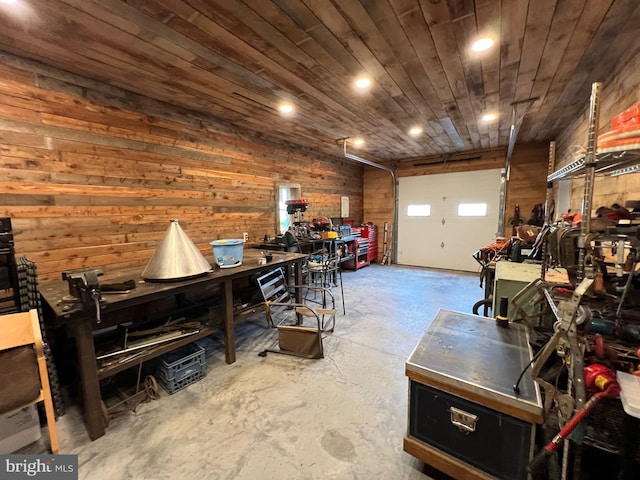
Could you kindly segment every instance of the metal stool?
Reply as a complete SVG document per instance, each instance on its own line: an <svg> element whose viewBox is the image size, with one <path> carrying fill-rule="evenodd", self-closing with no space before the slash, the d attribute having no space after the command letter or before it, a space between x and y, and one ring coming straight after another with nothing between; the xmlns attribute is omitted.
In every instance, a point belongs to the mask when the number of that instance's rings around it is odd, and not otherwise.
<svg viewBox="0 0 640 480"><path fill-rule="evenodd" d="M340 285L341 295L341 299L343 307L343 314L346 315L346 309L344 297L344 293L342 279L342 272L340 266L340 258L335 255L329 255L325 252L321 251L310 255L307 265L307 269L309 277L308 281L311 285L319 283L319 286L330 289L334 286L338 286L338 280ZM325 302L324 297L321 301Z"/></svg>

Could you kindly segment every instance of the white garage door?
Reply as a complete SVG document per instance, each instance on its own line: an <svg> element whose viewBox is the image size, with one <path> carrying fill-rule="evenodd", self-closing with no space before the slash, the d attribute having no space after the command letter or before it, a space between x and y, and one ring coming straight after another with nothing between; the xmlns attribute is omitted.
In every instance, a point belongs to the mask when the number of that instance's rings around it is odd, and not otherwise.
<svg viewBox="0 0 640 480"><path fill-rule="evenodd" d="M476 272L480 266L471 255L480 248L494 242L498 224L498 218L501 169L410 177L399 178L398 257L398 264Z"/></svg>

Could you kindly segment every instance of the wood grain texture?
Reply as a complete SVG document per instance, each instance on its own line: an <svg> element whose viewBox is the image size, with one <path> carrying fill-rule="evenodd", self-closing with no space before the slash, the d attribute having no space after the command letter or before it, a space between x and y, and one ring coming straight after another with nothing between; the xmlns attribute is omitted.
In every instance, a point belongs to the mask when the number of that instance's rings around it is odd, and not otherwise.
<svg viewBox="0 0 640 480"><path fill-rule="evenodd" d="M73 129L86 125L86 132L97 134L117 133L134 142L154 136L157 148L191 149L189 137L201 129L247 141L265 140L283 147L339 156L336 139L364 136L367 156L389 162L405 158L507 146L513 102L539 97L525 112L519 136L523 143L550 141L559 135L581 110L583 94L594 79L607 80L615 75L615 67L640 47L637 27L640 4L634 0L353 0L344 2L321 0L31 0L21 15L0 15L0 56L9 54L42 62L36 86L102 104L107 96L112 113L123 120L118 125L99 122L100 108L69 118L69 111L35 111L24 105L31 97L16 84L29 84L18 77L32 73L3 72L2 81L15 84L13 120ZM130 131L132 102L149 116L146 131ZM493 37L496 45L486 53L471 52L470 45L481 35ZM369 92L355 92L353 82L360 74L369 76L373 83ZM295 115L284 120L277 109L285 101L295 104ZM189 127L179 133L169 124L154 121L160 117ZM407 132L414 126L422 127L422 136L414 137ZM497 115L497 121L482 121L485 112Z"/></svg>
<svg viewBox="0 0 640 480"><path fill-rule="evenodd" d="M525 159L530 144L558 139L559 164L567 160L571 146L583 144L589 85L595 80L604 81L603 123L640 98L638 70L640 3L634 0L464 0L360 0L345 2L318 0L167 0L32 0L30 17L0 16L0 211L15 218L28 252L36 252L40 241L52 251L88 247L84 262L110 257L113 265L145 262L133 254L154 248L170 216L178 216L205 252L209 237L234 236L247 230L256 240L275 228L275 185L298 182L313 205L309 215L338 216L340 196L348 195L356 221L391 222L392 200L389 174L360 166L343 158L335 139L362 136L367 140L361 156L397 167L400 176L502 167L502 153L452 162L455 154L504 149L508 138L512 102L540 96L524 113L518 139ZM534 155L529 160L515 161L507 211L511 211L517 198L524 214L539 200L539 184L547 174ZM633 198L640 190L636 175L598 184L595 205ZM495 37L497 47L475 57L468 49L470 42L483 33ZM121 260L98 248L109 244L136 244ZM352 81L363 73L374 81L370 92L355 93ZM283 100L296 104L296 116L284 119L276 110ZM423 127L423 135L415 138L406 133L414 124ZM497 121L485 124L481 119L484 112L498 113ZM573 208L579 208L579 183L575 182ZM540 163L546 164L546 154L540 146ZM54 264L44 274L56 276Z"/></svg>
<svg viewBox="0 0 640 480"><path fill-rule="evenodd" d="M515 147L511 162L511 169L510 176L507 186L505 208L505 235L508 239L512 232L512 227L508 221L514 214L516 205L519 205L520 217L525 224L531 216L533 207L539 203L544 205L546 193L546 172L548 168L549 146L543 142L537 144L519 145Z"/></svg>
<svg viewBox="0 0 640 480"><path fill-rule="evenodd" d="M110 89L108 94L89 88L91 81L30 62L13 60L0 63L0 217L11 217L15 236L16 252L36 262L41 280L58 278L63 270L82 267L119 268L126 265L144 267L173 218L177 218L188 235L205 255L211 257L209 241L221 238L236 238L248 231L251 243L258 243L265 234L272 236L276 233L276 190L279 183L297 183L310 203L307 216L339 217L341 196L349 196L352 218L362 223L362 166L344 159L294 148L286 148L263 140L224 134L201 126L215 124L215 119L191 111L186 118L167 104L153 115L141 108L153 103L132 93Z"/></svg>
<svg viewBox="0 0 640 480"><path fill-rule="evenodd" d="M624 64L620 66L618 74L608 82L604 82L601 88L599 130L600 135L610 129L611 117L640 102L640 91L637 72L640 67L640 51L629 52ZM614 202L623 205L626 200L636 200L640 198L640 173L635 173L617 177L603 177L597 176L593 190L593 200L592 204L594 210L602 206L611 206ZM584 96L581 112L567 127L558 139L557 146L557 168L561 167L574 159L572 152L581 146L586 145L587 139L589 95ZM584 183L582 179L562 180L571 182L571 188L570 209L574 212L581 211Z"/></svg>
<svg viewBox="0 0 640 480"><path fill-rule="evenodd" d="M404 451L421 460L426 464L459 480L495 480L495 477L484 472L470 465L463 462L459 459L443 452L421 441L407 435L403 441L403 447Z"/></svg>

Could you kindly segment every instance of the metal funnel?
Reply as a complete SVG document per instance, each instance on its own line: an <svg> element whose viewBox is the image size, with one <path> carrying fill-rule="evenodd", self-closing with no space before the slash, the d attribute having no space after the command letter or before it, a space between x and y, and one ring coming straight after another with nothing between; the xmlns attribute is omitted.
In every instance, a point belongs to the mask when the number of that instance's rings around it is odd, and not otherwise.
<svg viewBox="0 0 640 480"><path fill-rule="evenodd" d="M179 280L202 275L211 270L212 267L193 242L179 225L178 220L170 220L170 225L154 254L149 261L142 274L143 279L150 281L168 281Z"/></svg>

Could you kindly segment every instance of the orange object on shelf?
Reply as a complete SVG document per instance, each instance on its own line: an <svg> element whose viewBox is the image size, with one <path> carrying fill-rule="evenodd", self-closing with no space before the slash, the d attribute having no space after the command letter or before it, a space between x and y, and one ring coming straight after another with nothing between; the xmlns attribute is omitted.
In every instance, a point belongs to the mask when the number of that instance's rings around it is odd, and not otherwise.
<svg viewBox="0 0 640 480"><path fill-rule="evenodd" d="M614 116L611 120L611 129L615 130L621 127L630 125L631 124L636 124L640 125L640 103L637 103L624 111Z"/></svg>
<svg viewBox="0 0 640 480"><path fill-rule="evenodd" d="M581 222L582 216L580 212L576 212L576 213L571 212L563 215L563 221L567 223L571 223L572 227L576 227L580 226Z"/></svg>

